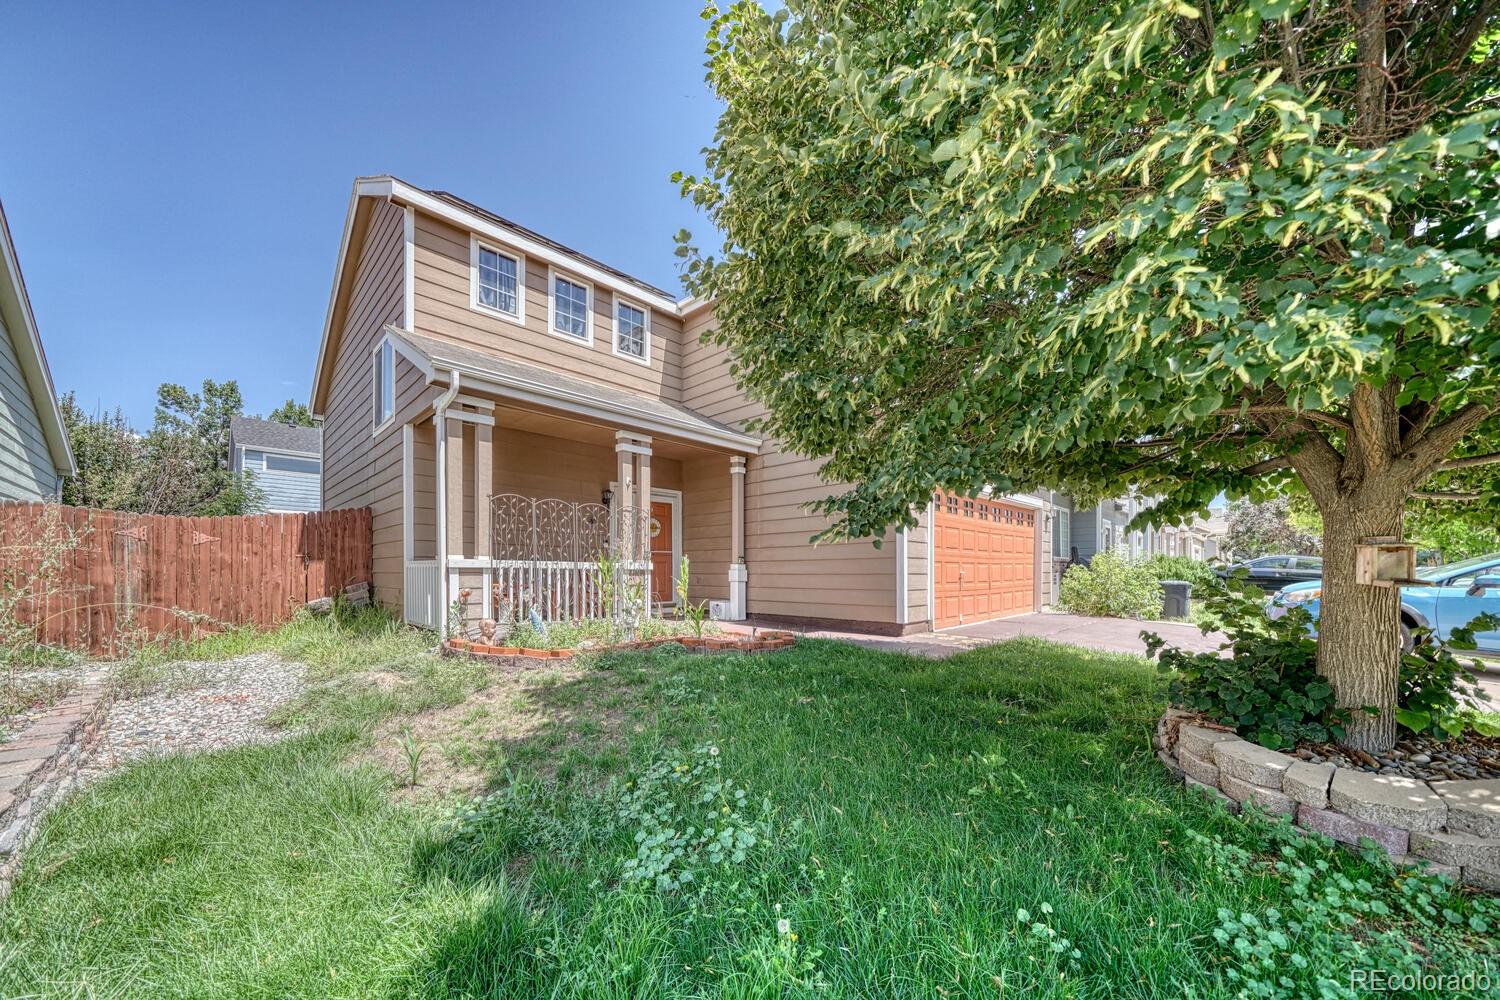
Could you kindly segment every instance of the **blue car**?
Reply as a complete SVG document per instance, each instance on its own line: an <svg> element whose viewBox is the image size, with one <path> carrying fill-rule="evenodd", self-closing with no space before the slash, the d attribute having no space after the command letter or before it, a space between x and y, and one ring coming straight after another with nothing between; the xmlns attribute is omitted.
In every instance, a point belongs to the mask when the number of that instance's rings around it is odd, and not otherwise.
<svg viewBox="0 0 1500 1000"><path fill-rule="evenodd" d="M1401 587L1401 635L1403 650L1412 649L1414 629L1431 630L1441 642L1448 640L1454 628L1463 627L1484 613L1500 614L1500 552L1459 562L1417 570L1417 576L1426 583ZM1269 600L1268 613L1273 617L1281 617L1292 607L1302 607L1310 613L1315 622L1318 617L1322 586L1321 580L1287 585ZM1479 652L1500 653L1500 629L1475 632Z"/></svg>

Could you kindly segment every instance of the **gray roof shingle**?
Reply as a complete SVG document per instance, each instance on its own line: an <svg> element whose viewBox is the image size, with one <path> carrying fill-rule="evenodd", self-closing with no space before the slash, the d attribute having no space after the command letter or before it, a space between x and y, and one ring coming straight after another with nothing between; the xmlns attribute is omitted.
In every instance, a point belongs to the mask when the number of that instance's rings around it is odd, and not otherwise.
<svg viewBox="0 0 1500 1000"><path fill-rule="evenodd" d="M302 427L251 417L232 417L230 423L230 437L233 445L310 455L321 457L321 429L317 427Z"/></svg>

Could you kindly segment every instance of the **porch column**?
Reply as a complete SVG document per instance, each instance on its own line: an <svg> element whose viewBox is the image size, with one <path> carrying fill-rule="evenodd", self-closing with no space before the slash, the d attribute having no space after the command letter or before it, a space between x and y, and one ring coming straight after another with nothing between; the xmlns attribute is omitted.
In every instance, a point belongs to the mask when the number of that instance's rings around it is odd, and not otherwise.
<svg viewBox="0 0 1500 1000"><path fill-rule="evenodd" d="M737 621L745 619L747 612L747 590L748 572L745 555L745 491L746 459L742 456L731 456L730 461L731 488L730 537L730 562L728 570L729 596L729 619Z"/></svg>
<svg viewBox="0 0 1500 1000"><path fill-rule="evenodd" d="M439 539L439 544L446 546L442 551L446 556L457 559L464 559L464 455L463 451L465 422L451 414L441 424L446 437L445 450L445 479L446 539Z"/></svg>
<svg viewBox="0 0 1500 1000"><path fill-rule="evenodd" d="M494 492L493 483L494 431L493 424L477 422L474 426L475 434L474 519L474 558L484 561L481 596L479 602L480 618L492 618L496 612L492 604L492 589L494 573L491 563L492 553L491 545L492 519L490 502Z"/></svg>

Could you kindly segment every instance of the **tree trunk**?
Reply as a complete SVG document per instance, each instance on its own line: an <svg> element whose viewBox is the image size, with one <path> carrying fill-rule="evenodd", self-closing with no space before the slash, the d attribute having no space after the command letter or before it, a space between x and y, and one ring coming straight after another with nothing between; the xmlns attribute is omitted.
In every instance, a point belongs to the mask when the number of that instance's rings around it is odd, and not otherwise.
<svg viewBox="0 0 1500 1000"><path fill-rule="evenodd" d="M1370 537L1401 538L1404 499L1398 496L1360 504L1352 499L1323 511L1324 539L1321 611L1319 621L1318 672L1332 684L1337 707L1347 712L1344 744L1371 753L1387 752L1394 745L1396 732L1395 712L1401 656L1399 629L1400 589L1362 585L1355 582L1355 547ZM1367 713L1366 708L1379 709L1378 715Z"/></svg>

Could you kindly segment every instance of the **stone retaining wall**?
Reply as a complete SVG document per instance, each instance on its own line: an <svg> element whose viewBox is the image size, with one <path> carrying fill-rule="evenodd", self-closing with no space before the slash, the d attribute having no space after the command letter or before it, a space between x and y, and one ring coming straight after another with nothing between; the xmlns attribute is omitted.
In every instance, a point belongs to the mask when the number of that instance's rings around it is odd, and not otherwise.
<svg viewBox="0 0 1500 1000"><path fill-rule="evenodd" d="M17 871L22 852L34 834L42 814L72 788L84 759L98 741L108 711L110 698L106 685L101 680L87 683L58 702L10 742L0 745L0 900L8 894Z"/></svg>
<svg viewBox="0 0 1500 1000"><path fill-rule="evenodd" d="M1307 761L1253 744L1229 732L1204 726L1196 716L1172 709L1160 720L1154 742L1160 760L1188 784L1220 799L1232 812L1251 802L1268 813L1291 816L1296 825L1354 846L1364 837L1376 843L1398 864L1417 865L1489 892L1500 892L1500 779L1429 781L1379 774Z"/></svg>

